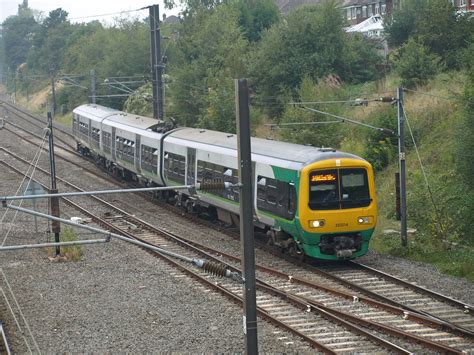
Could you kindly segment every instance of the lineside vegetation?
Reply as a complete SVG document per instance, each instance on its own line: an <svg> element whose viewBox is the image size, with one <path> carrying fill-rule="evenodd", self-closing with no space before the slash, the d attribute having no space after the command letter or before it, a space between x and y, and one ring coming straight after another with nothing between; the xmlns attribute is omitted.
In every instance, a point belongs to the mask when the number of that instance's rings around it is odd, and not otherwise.
<svg viewBox="0 0 474 355"><path fill-rule="evenodd" d="M474 236L471 230L474 213L474 73L474 21L467 16L457 14L449 2L444 0L404 0L402 8L384 18L386 37L390 46L388 58L380 57L376 43L363 37L345 32L346 23L337 2L328 0L318 5L304 5L282 17L272 0L246 0L214 1L184 0L181 20L177 23L162 23L162 50L167 59L165 74L165 113L181 125L235 132L234 78L248 77L251 85L252 125L255 134L297 143L338 148L365 157L376 169L381 218L377 234L372 246L379 251L434 263L443 271L473 279ZM33 103L36 92L47 98L35 107L42 112L48 110L50 79L70 72L81 86L89 88L91 68L96 70L98 79L97 91L100 104L144 115L151 115L151 86L149 82L149 26L146 17L118 18L112 26L105 26L99 22L70 23L66 9L57 9L43 16L25 3L19 6L18 14L7 18L2 25L0 52L2 79L10 94L16 91L20 103ZM432 204L411 136L407 130L408 208L409 226L417 231L410 236L409 249L400 248L398 238L383 231L399 228L395 216L394 177L397 165L396 137L342 123L294 126L275 130L266 129L263 123L280 123L328 121L329 117L307 111L291 102L319 102L311 107L396 131L396 107L372 101L365 105L326 102L394 96L397 86L406 86L405 106L410 126L438 212ZM59 83L57 91L57 107L66 115L74 107L88 101L89 90ZM114 80L126 82L135 93L128 98L107 95L118 94L107 84Z"/></svg>

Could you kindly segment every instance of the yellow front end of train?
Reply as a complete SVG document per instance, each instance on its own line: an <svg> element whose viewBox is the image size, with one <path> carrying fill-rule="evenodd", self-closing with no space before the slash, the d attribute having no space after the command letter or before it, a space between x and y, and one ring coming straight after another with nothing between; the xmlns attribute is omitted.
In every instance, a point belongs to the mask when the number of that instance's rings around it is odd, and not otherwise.
<svg viewBox="0 0 474 355"><path fill-rule="evenodd" d="M315 258L331 260L350 259L362 256L368 251L369 242L375 228L377 219L377 209L374 176L373 170L370 164L364 160L351 158L341 158L317 161L305 167L300 173L298 212L300 233L299 245L305 254Z"/></svg>

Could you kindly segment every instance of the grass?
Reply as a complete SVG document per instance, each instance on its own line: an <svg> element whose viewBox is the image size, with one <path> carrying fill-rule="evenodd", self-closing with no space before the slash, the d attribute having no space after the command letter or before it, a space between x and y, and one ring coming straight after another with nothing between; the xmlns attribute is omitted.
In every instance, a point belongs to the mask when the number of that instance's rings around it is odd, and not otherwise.
<svg viewBox="0 0 474 355"><path fill-rule="evenodd" d="M379 252L432 264L442 272L474 281L474 241L468 246L469 235L460 235L457 244L452 243L450 249L439 243L429 231L431 226L423 225L424 222L415 220L411 213L418 207L412 203L418 203L422 214L430 214L432 209L423 181L417 185L415 175L420 176L420 168L407 130L407 180L409 227L417 227L418 231L409 237L409 248L402 248L399 233L383 234L384 229L400 230L400 224L395 218L394 174L398 169L398 162L394 161L376 176L377 195L379 207L379 219L377 228L371 242L371 248ZM466 76L461 72L441 73L418 91L438 96L438 98L410 92L405 94L405 108L414 134L431 184L437 179L440 188L439 180L446 172L454 169L452 148L456 140L455 124L457 120L458 101L443 98L460 97ZM347 98L365 97L372 98L382 95L395 95L395 91L400 82L396 75L389 75L383 79L361 85L352 85L345 88ZM363 156L366 142L364 129L350 125L345 128L347 133L341 145L342 150ZM385 104L373 103L367 106L355 107L347 106L342 115L362 121ZM49 86L37 94L30 102L30 108L34 110L45 109ZM62 254L71 260L80 260L82 253L80 246L61 248ZM77 239L75 233L70 228L65 228L60 236L62 241ZM71 126L72 114L56 115L54 121ZM266 127L262 128L263 120L257 130L257 135L265 137L272 133L278 140L278 132L269 132ZM441 203L445 203L434 189L435 199Z"/></svg>
<svg viewBox="0 0 474 355"><path fill-rule="evenodd" d="M430 219L434 209L430 200L427 187L423 181L419 163L407 130L407 144L407 187L408 227L414 227L418 230L413 234L408 236L409 242L408 248L401 247L400 232L388 234L382 232L387 229L400 231L400 222L395 220L395 187L394 174L398 169L398 161L394 161L382 171L377 173L376 178L377 195L379 208L379 218L378 225L371 243L371 248L379 252L427 263L432 264L441 272L474 281L474 247L471 235L459 235L453 227L457 225L456 215L449 208L461 208L455 204L448 204L448 199L461 201L462 196L454 195L455 190L449 189L450 183L460 184L453 161L455 157L453 149L457 136L455 128L458 117L458 103L454 100L449 100L408 92L405 97L405 108L413 130L430 186L448 234L446 243L442 243L433 231L436 219ZM446 98L459 96L463 86L464 77L462 72L442 73L425 86L417 89L422 92Z"/></svg>
<svg viewBox="0 0 474 355"><path fill-rule="evenodd" d="M83 254L81 245L73 245L71 246L62 246L60 255L64 257L69 261L80 261ZM72 228L68 227L64 227L60 234L60 241L63 242L76 241L78 240L76 232ZM55 252L54 248L48 249L48 255L52 256Z"/></svg>
<svg viewBox="0 0 474 355"><path fill-rule="evenodd" d="M54 121L59 123L63 125L64 126L72 126L72 113L67 113L69 114L62 115L56 114L54 118Z"/></svg>

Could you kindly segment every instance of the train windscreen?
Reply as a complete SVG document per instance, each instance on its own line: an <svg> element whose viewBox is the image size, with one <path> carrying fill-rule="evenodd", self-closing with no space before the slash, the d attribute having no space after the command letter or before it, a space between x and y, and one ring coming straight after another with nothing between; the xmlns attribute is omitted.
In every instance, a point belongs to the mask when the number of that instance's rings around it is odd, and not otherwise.
<svg viewBox="0 0 474 355"><path fill-rule="evenodd" d="M365 169L361 168L344 168L340 169L317 170L310 173L309 207L314 210L350 209L351 208L364 207L369 205L371 201L369 193L367 173Z"/></svg>

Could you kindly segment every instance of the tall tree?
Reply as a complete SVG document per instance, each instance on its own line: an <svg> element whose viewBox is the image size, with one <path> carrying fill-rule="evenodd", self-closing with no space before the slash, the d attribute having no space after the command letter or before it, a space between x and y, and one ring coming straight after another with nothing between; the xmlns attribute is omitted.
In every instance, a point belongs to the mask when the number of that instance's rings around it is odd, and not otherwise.
<svg viewBox="0 0 474 355"><path fill-rule="evenodd" d="M26 61L28 52L32 45L32 41L34 34L38 31L39 26L32 14L32 12L23 7L21 7L18 14L7 18L2 25L2 35L5 53L5 61L7 66L11 71L15 71L17 67Z"/></svg>
<svg viewBox="0 0 474 355"><path fill-rule="evenodd" d="M375 50L371 44L350 36L343 30L345 23L336 1L328 1L318 5L302 6L291 12L285 20L278 23L265 33L250 62L250 70L253 83L261 95L268 98L273 98L289 91L296 96L302 79L306 76L315 81L330 74L338 75L344 80L368 80L373 78L377 68L373 64L377 57ZM360 50L350 44L355 40L368 49ZM361 75L361 64L365 61L367 73ZM277 111L282 107L277 107L273 112Z"/></svg>
<svg viewBox="0 0 474 355"><path fill-rule="evenodd" d="M230 5L220 5L212 12L202 11L184 24L177 45L177 58L171 65L169 74L173 77L170 86L172 101L172 110L181 125L194 126L199 123L208 127L221 129L223 125L219 122L235 119L228 116L228 112L233 109L233 90L228 89L229 81L232 86L232 79L245 75L245 56L247 45L238 25L239 13L235 7ZM218 108L217 105L225 105L227 108Z"/></svg>
<svg viewBox="0 0 474 355"><path fill-rule="evenodd" d="M460 63L458 54L460 50L467 47L474 39L474 21L471 20L469 14L463 15L457 15L455 9L451 2L443 0L407 0L400 9L395 10L392 15L387 15L384 19L386 32L389 45L394 46L399 46L407 42L410 37L415 37L418 43L427 46L430 51L440 56L444 61L448 68L454 68L459 67Z"/></svg>
<svg viewBox="0 0 474 355"><path fill-rule="evenodd" d="M263 31L271 27L275 23L279 21L280 17L278 8L272 0L241 0L237 3L240 13L240 20L239 22L243 29L246 38L251 42L255 42L260 40Z"/></svg>

